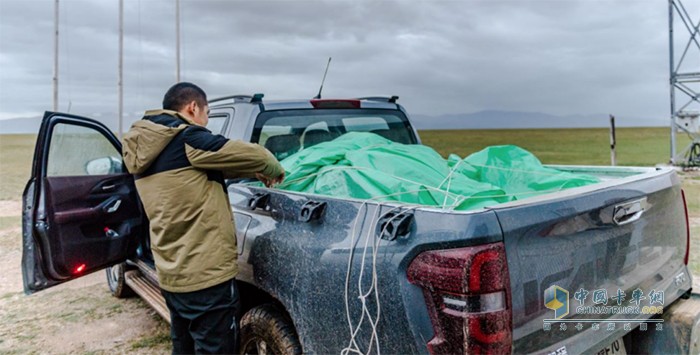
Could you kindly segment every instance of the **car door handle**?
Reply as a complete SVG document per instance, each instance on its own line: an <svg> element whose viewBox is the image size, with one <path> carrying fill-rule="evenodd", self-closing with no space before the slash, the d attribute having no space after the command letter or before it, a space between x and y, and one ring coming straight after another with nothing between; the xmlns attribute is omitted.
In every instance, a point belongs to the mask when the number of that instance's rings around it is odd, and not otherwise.
<svg viewBox="0 0 700 355"><path fill-rule="evenodd" d="M115 190L113 189L117 186L113 184L114 185L105 185L101 187L102 191L108 191Z"/></svg>
<svg viewBox="0 0 700 355"><path fill-rule="evenodd" d="M116 212L120 207L122 203L122 200L120 196L113 196L94 207L82 208L78 208L65 211L55 212L54 217L56 223L61 224L79 222L87 221L98 218L102 215Z"/></svg>
<svg viewBox="0 0 700 355"><path fill-rule="evenodd" d="M645 211L647 207L647 200L645 196L644 198L621 204L615 206L613 210L613 216L612 221L617 225L623 225L631 223L640 219L642 215Z"/></svg>

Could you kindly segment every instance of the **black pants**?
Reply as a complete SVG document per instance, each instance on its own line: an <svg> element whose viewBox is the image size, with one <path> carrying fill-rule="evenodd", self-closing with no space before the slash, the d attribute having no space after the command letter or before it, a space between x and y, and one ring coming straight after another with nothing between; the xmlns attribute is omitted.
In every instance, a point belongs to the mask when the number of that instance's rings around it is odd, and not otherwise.
<svg viewBox="0 0 700 355"><path fill-rule="evenodd" d="M182 293L175 293L161 290L170 312L171 320L171 335L173 346L172 354L235 354L238 348L239 334L238 313L240 309L239 295L234 278L223 283L204 289L192 292Z"/></svg>

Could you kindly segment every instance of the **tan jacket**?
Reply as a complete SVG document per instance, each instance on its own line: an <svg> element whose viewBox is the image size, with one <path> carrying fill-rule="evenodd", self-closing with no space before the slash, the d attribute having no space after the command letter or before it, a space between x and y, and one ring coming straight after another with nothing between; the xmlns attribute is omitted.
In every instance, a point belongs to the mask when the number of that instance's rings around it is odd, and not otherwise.
<svg viewBox="0 0 700 355"><path fill-rule="evenodd" d="M185 117L174 111L155 110L146 112L144 118L134 123L123 139L123 156L127 169L135 178L136 187L150 222L151 245L161 288L171 292L189 292L203 289L231 279L237 275L237 248L231 209L225 187L224 178L254 177L256 172L271 177L277 177L283 173L283 168L270 152L256 144L229 140L220 135L214 135L205 128L195 125Z"/></svg>

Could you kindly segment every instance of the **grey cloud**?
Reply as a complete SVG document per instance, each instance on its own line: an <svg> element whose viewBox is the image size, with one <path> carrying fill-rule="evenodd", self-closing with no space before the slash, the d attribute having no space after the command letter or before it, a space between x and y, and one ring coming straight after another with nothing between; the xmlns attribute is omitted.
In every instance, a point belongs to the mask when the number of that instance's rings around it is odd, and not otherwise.
<svg viewBox="0 0 700 355"><path fill-rule="evenodd" d="M641 1L197 1L181 0L183 64L183 79L199 83L213 96L264 91L268 98L306 98L316 94L327 58L334 57L324 90L326 98L375 94L397 94L410 111L423 114L463 113L489 109L535 111L563 115L607 112L640 117L667 117L668 108L668 57L667 8L665 2ZM117 44L117 1L61 0L62 27L61 48L61 108L65 108L69 99L75 114L103 113L103 118L116 116ZM0 112L4 117L13 112L41 111L51 106L53 0L11 1L0 2ZM138 118L133 113L159 105L163 92L175 81L175 49L174 2L166 0L126 0L125 5L125 110L131 120ZM691 14L698 13L699 3L686 4Z"/></svg>

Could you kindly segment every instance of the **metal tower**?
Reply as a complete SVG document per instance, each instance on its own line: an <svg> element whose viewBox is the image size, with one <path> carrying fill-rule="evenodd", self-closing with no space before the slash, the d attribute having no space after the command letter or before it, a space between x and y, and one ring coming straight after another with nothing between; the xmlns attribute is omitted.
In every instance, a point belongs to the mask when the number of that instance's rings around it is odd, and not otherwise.
<svg viewBox="0 0 700 355"><path fill-rule="evenodd" d="M670 92L671 124L671 157L670 162L675 165L700 166L700 17L694 20L691 16L681 0L668 0L669 10L669 34ZM686 148L678 153L676 134L680 132L688 134L692 141ZM681 21L677 24L680 33L674 33L674 20L676 16ZM676 48L681 54L678 60L674 57ZM698 12L700 16L700 7Z"/></svg>

